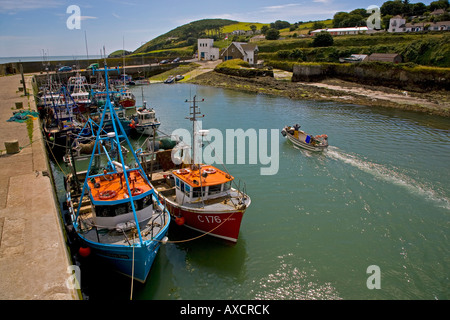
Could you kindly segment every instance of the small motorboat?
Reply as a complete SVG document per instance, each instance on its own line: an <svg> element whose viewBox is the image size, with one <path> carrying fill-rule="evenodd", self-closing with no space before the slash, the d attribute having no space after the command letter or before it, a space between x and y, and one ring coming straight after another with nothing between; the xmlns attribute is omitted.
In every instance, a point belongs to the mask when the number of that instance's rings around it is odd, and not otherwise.
<svg viewBox="0 0 450 320"><path fill-rule="evenodd" d="M300 130L300 126L297 124L293 126L286 126L282 129L281 134L294 144L295 146L311 151L320 152L326 150L328 146L328 137L326 134L318 135L314 136L306 133L304 131Z"/></svg>
<svg viewBox="0 0 450 320"><path fill-rule="evenodd" d="M136 130L137 133L150 136L154 136L155 130L153 129L158 129L161 123L157 120L155 112L153 108L148 109L146 105L146 101L144 101L144 105L140 108L137 109L136 114L132 118L130 126L131 128Z"/></svg>
<svg viewBox="0 0 450 320"><path fill-rule="evenodd" d="M175 79L175 77L171 76L170 76L163 82L167 84L174 83Z"/></svg>

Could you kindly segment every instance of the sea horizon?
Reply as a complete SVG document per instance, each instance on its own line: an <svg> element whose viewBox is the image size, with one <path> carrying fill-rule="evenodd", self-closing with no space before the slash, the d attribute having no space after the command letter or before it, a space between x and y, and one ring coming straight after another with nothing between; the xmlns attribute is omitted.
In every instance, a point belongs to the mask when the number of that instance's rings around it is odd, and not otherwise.
<svg viewBox="0 0 450 320"><path fill-rule="evenodd" d="M0 64L19 62L45 61L57 61L78 60L83 60L98 59L103 57L99 55L93 55L88 57L85 55L68 55L66 56L28 56L6 57L0 57Z"/></svg>

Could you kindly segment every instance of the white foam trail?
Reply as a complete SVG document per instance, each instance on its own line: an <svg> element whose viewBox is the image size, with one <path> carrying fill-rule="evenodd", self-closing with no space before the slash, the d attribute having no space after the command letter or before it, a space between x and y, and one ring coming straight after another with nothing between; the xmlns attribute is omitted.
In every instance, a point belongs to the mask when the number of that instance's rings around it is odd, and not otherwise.
<svg viewBox="0 0 450 320"><path fill-rule="evenodd" d="M376 177L388 182L404 187L409 191L415 194L418 194L434 202L438 206L450 210L450 199L439 195L433 189L425 187L413 179L405 175L394 170L389 169L379 164L364 160L355 155L351 155L341 151L336 147L329 147L328 150L327 155L336 160L340 160Z"/></svg>

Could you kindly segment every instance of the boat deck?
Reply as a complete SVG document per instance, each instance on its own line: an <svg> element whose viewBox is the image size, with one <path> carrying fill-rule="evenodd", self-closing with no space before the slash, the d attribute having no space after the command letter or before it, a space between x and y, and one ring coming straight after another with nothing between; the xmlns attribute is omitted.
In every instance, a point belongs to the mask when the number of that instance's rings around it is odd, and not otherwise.
<svg viewBox="0 0 450 320"><path fill-rule="evenodd" d="M240 210L243 203L239 201L242 197L242 193L241 193L235 189L231 189L229 194L205 200L199 200L192 202L183 204L183 206L189 207L192 209L196 209L220 212L221 211L229 211ZM176 200L176 191L174 186L167 177L172 173L169 171L160 171L152 174L151 184L157 192L170 201L175 202ZM246 197L244 203L247 207L250 203L250 198Z"/></svg>
<svg viewBox="0 0 450 320"><path fill-rule="evenodd" d="M110 230L96 226L93 215L91 201L88 195L83 198L80 210L79 223L81 230L81 235L90 241L114 245L129 245L133 243L133 236L135 242L139 242L139 238L137 234L132 235L136 228L125 231ZM169 221L168 213L163 211L160 207L154 204L152 216L145 225L140 224L141 236L144 241L149 240L157 236ZM72 201L74 212L76 212L78 207L78 202L80 198L80 194L78 194L72 189L71 193L74 197Z"/></svg>
<svg viewBox="0 0 450 320"><path fill-rule="evenodd" d="M139 242L139 237L135 232L135 228L125 231L112 230L96 228L91 213L80 215L80 224L82 227L81 235L90 241L113 245L130 245ZM154 212L151 218L145 226L140 228L143 241L150 240L157 236L169 221L168 214L157 208Z"/></svg>

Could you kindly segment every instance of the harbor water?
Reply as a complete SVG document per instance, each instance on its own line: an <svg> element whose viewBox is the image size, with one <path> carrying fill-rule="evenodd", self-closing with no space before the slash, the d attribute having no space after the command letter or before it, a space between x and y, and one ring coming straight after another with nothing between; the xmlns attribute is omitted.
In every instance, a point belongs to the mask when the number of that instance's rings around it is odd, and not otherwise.
<svg viewBox="0 0 450 320"><path fill-rule="evenodd" d="M245 183L252 202L244 216L238 242L231 244L206 236L190 241L197 234L175 226L168 231L169 242L161 247L146 284L133 284L133 300L180 299L273 299L282 300L305 299L450 299L450 251L450 119L402 111L328 102L296 101L284 98L188 84L154 84L143 87L143 94L148 106L153 107L161 124L160 131L170 133L179 128L192 129L192 123L185 118L189 116L189 101L194 95L206 101L200 103L203 129L220 129L225 139L227 129L257 132L258 146L252 146L249 139L244 151L231 148L235 153L224 166L232 175ZM89 256L82 261L81 283L89 299L130 299L130 279L97 267ZM297 124L308 134L328 134L330 147L323 155L297 149L280 134L282 127ZM133 87L137 105L141 105L141 87ZM272 166L277 171L263 176L260 169ZM267 150L262 153L260 139L268 140ZM62 183L60 168L54 165L58 183ZM223 140L223 161L226 161L227 141ZM271 163L265 162L263 155L271 156Z"/></svg>

